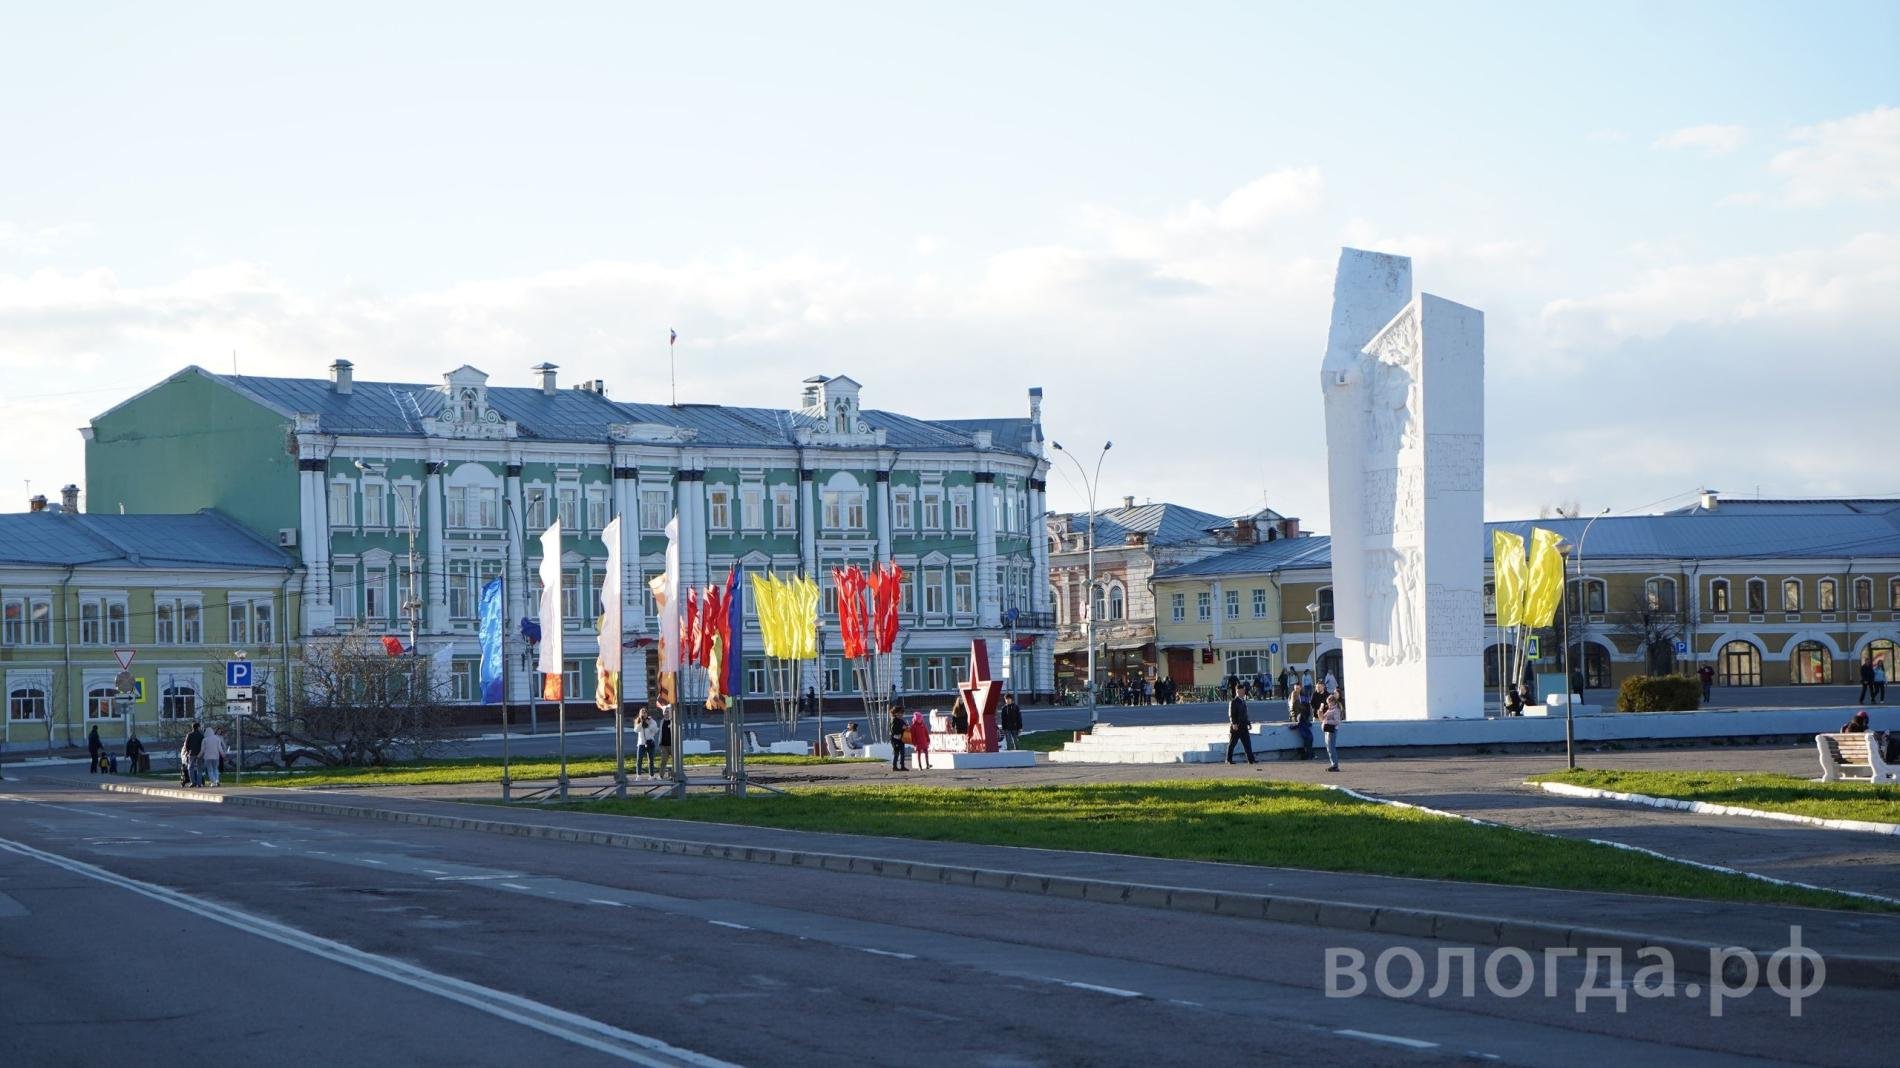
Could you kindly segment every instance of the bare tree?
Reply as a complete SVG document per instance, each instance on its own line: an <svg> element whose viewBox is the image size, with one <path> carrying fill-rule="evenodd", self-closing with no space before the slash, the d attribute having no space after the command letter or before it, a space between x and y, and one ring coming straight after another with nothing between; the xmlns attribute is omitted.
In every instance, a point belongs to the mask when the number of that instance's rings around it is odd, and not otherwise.
<svg viewBox="0 0 1900 1068"><path fill-rule="evenodd" d="M399 758L419 759L441 744L447 734L450 679L438 675L427 658L389 655L377 637L360 631L341 636L308 638L294 669L295 706L275 715L265 741L276 748L279 761L287 767L303 759L326 765L382 765Z"/></svg>
<svg viewBox="0 0 1900 1068"><path fill-rule="evenodd" d="M1664 600L1652 591L1639 589L1628 592L1612 617L1611 631L1618 635L1636 638L1644 654L1646 673L1653 675L1665 675L1673 672L1675 665L1675 644L1686 632L1686 620L1673 600Z"/></svg>

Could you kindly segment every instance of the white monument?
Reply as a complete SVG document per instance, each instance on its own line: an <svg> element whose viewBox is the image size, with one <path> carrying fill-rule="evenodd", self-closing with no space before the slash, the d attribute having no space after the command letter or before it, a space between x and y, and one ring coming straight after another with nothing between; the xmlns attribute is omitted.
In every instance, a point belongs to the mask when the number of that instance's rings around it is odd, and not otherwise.
<svg viewBox="0 0 1900 1068"><path fill-rule="evenodd" d="M1330 333L1321 376L1325 404L1332 534L1335 630L1341 641L1344 693L1350 719L1428 719L1482 716L1483 567L1483 313L1425 293L1413 298L1409 258L1344 248L1337 271Z"/></svg>

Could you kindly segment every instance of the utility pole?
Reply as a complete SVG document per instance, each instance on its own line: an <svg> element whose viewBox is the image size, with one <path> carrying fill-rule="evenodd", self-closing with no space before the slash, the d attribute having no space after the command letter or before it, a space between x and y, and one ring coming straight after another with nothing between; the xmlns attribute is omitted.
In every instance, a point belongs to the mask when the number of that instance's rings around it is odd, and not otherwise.
<svg viewBox="0 0 1900 1068"><path fill-rule="evenodd" d="M1112 441L1107 441L1098 455L1092 479L1074 455L1052 439L1053 448L1069 458L1083 481L1088 504L1088 526L1086 546L1087 574L1087 587L1084 599L1085 636L1088 658L1087 696L1091 731L1098 723L1098 705L1096 676L1097 654L1094 638L1095 615L1094 600L1096 582L1095 569L1096 494L1099 487L1100 468L1107 451L1112 448Z"/></svg>

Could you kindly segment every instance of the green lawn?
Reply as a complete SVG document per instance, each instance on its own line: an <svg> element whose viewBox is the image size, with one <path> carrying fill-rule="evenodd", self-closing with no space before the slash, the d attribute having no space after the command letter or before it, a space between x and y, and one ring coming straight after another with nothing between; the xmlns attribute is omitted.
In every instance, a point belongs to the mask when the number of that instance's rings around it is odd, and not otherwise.
<svg viewBox="0 0 1900 1068"><path fill-rule="evenodd" d="M1531 781L1558 781L1586 787L1828 818L1900 823L1900 787L1867 783L1825 783L1784 775L1763 773L1615 771L1575 770L1534 776Z"/></svg>
<svg viewBox="0 0 1900 1068"><path fill-rule="evenodd" d="M1044 730L1024 733L1019 736L1020 748L1026 751L1041 752L1051 752L1060 749L1072 740L1075 732L1071 730Z"/></svg>
<svg viewBox="0 0 1900 1068"><path fill-rule="evenodd" d="M575 806L588 811L935 840L1094 851L1517 885L1868 910L1883 906L1843 895L1783 887L1591 844L1456 820L1362 801L1314 785L1254 781L1197 781L978 789L889 786L797 788L787 795L754 798L698 797L657 806L651 801L596 801Z"/></svg>
<svg viewBox="0 0 1900 1068"><path fill-rule="evenodd" d="M243 786L292 787L429 785L500 782L501 764L500 758L484 757L429 760L378 767L313 768L288 771L246 770ZM559 774L559 761L541 756L511 760L510 775L514 781L552 780ZM747 765L798 765L850 763L859 761L781 754L748 756ZM612 774L614 763L610 757L569 758L568 767L570 779ZM690 766L722 765L723 755L687 755L684 762ZM233 784L234 776L228 771L223 776L226 785ZM176 780L177 772L151 776ZM631 754L626 758L629 775L634 767Z"/></svg>

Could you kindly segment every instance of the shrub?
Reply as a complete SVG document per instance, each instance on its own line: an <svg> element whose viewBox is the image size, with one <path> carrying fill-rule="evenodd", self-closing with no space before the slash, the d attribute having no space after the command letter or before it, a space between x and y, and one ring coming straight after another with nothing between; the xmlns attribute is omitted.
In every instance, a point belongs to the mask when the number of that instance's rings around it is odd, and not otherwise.
<svg viewBox="0 0 1900 1068"><path fill-rule="evenodd" d="M1654 676L1637 675L1626 678L1620 686L1617 705L1618 710L1628 712L1691 711L1699 708L1700 692L1700 681L1694 677L1678 675Z"/></svg>

